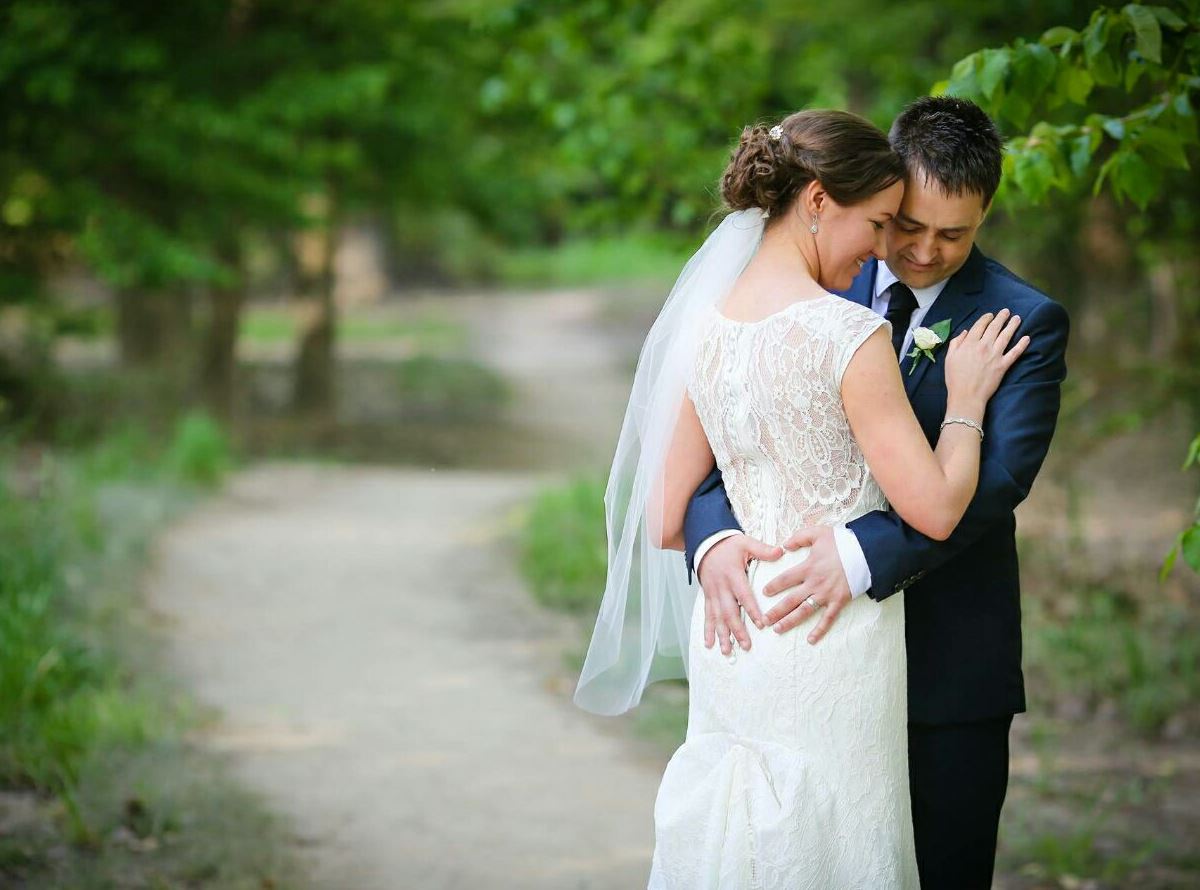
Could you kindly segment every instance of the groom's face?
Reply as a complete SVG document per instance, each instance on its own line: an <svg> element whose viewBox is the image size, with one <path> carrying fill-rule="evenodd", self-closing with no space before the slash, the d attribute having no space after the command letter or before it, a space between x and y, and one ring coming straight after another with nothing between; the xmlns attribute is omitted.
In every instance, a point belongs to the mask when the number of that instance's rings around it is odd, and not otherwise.
<svg viewBox="0 0 1200 890"><path fill-rule="evenodd" d="M913 289L929 287L951 276L963 265L971 251L977 231L987 212L981 194L947 195L936 182L917 171L908 177L898 213L887 228L887 264L900 280Z"/></svg>

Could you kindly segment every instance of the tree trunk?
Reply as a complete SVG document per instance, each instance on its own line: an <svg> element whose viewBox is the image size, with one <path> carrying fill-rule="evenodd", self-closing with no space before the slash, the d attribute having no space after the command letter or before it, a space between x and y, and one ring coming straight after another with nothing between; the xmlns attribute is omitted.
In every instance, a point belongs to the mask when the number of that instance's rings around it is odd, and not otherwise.
<svg viewBox="0 0 1200 890"><path fill-rule="evenodd" d="M236 347L241 309L244 302L244 291L240 285L229 288L212 288L209 292L209 318L202 350L201 367L201 387L206 405L215 416L227 422L233 419L236 388Z"/></svg>
<svg viewBox="0 0 1200 890"><path fill-rule="evenodd" d="M336 306L334 300L335 274L334 259L339 225L335 202L331 199L329 210L315 250L316 267L305 263L302 257L299 265L304 283L303 296L309 310L304 316L301 340L294 371L293 409L306 415L331 421L335 412L335 371L334 346L336 323Z"/></svg>
<svg viewBox="0 0 1200 890"><path fill-rule="evenodd" d="M143 366L156 364L162 359L165 322L162 306L164 298L161 294L150 293L140 289L134 290L125 289L117 292L116 297L117 318L116 329L120 358L125 366Z"/></svg>
<svg viewBox="0 0 1200 890"><path fill-rule="evenodd" d="M1130 299L1129 295L1139 290L1138 268L1131 242L1122 220L1120 210L1108 195L1101 195L1090 201L1080 236L1081 267L1080 291L1088 297L1073 326L1073 336L1079 341L1076 349L1085 348L1093 354L1112 355L1111 369L1116 369L1144 354L1143 344L1146 338L1144 301Z"/></svg>
<svg viewBox="0 0 1200 890"><path fill-rule="evenodd" d="M174 293L131 289L116 292L116 331L120 361L125 368L153 371L160 387L156 399L163 401L165 405L178 404L189 399L195 363L195 345L192 334L192 297L186 290Z"/></svg>

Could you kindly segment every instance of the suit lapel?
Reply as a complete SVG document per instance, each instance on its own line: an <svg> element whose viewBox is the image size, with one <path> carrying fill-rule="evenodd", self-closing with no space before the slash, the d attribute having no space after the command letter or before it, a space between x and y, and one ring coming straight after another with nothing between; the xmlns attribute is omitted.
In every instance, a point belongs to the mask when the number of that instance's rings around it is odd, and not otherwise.
<svg viewBox="0 0 1200 890"><path fill-rule="evenodd" d="M951 320L950 338L957 335L979 311L979 297L983 286L985 266L985 258L979 248L974 246L964 265L952 277L923 318L922 325L928 327L947 318ZM906 355L900 363L906 391L910 398L922 381L933 363L921 354L914 370L909 373L913 360ZM936 348L934 354L939 362L944 361L945 346Z"/></svg>

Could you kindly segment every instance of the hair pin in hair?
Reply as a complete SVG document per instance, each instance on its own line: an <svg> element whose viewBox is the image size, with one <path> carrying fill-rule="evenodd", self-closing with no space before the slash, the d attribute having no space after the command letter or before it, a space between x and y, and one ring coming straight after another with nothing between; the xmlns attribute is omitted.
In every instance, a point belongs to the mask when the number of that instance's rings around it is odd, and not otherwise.
<svg viewBox="0 0 1200 890"><path fill-rule="evenodd" d="M769 130L769 137L774 141L779 141L783 133L782 125L776 125Z"/></svg>

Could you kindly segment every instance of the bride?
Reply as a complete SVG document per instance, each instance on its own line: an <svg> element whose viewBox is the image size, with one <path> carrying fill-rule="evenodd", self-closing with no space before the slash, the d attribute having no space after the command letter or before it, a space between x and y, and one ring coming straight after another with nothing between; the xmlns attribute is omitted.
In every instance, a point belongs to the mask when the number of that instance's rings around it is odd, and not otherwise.
<svg viewBox="0 0 1200 890"><path fill-rule="evenodd" d="M833 632L816 647L804 639L821 602L809 597L810 618L792 634L751 626L752 647L727 657L704 645L704 601L671 551L683 549L683 515L692 493L716 464L722 473L733 511L747 535L777 542L806 526L842 524L890 502L908 524L932 538L949 537L976 487L985 405L1029 338L1008 347L1020 319L988 313L926 360L945 360L948 406L936 450L931 450L905 396L889 323L869 309L839 296L869 256L884 257L884 230L899 209L905 170L882 133L855 114L803 110L773 127L747 127L721 180L722 196L731 211L684 268L643 347L605 498L609 545L606 589L574 701L593 713L620 714L637 704L647 683L686 675L690 686L687 737L668 763L654 807L656 843L649 881L650 888L917 888L907 777L904 611L899 595L879 603L860 597L845 607ZM807 557L803 549L749 567L751 586L764 614L770 605L761 590L773 577Z"/></svg>

